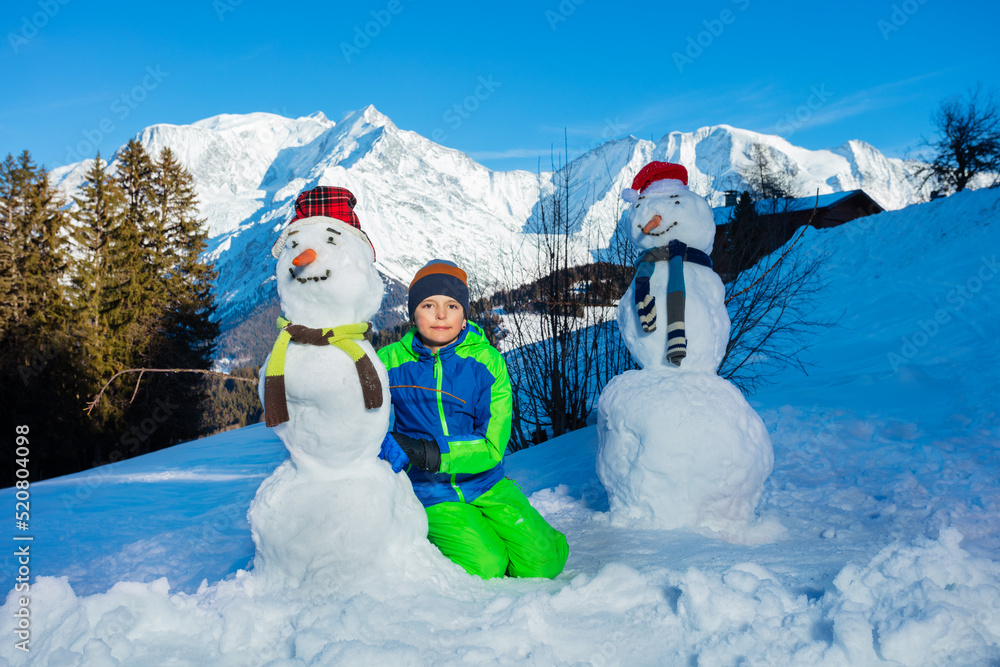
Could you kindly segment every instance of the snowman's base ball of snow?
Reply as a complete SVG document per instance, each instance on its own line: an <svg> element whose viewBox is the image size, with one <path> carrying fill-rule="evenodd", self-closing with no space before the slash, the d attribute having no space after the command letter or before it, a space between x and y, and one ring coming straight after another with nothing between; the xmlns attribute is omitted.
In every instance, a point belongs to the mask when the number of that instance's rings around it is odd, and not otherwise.
<svg viewBox="0 0 1000 667"><path fill-rule="evenodd" d="M419 578L433 572L454 569L426 539L428 525L425 511L416 499L406 474L394 474L387 463L374 457L371 461L353 466L348 473L339 475L317 474L297 467L288 459L260 486L249 512L252 535L256 548L253 571L258 588L262 593L298 590L306 594L354 590L373 583Z"/></svg>
<svg viewBox="0 0 1000 667"><path fill-rule="evenodd" d="M661 528L695 527L724 532L745 526L750 520L773 464L773 448L762 420L732 384L711 373L680 373L672 369L632 370L616 377L605 387L598 404L599 449L596 472L608 493L612 517L651 522Z"/></svg>

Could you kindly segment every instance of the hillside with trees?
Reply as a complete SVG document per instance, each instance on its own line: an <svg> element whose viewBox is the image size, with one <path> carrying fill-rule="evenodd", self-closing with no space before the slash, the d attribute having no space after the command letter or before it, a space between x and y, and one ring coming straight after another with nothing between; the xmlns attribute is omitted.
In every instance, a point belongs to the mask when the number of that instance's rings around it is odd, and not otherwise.
<svg viewBox="0 0 1000 667"><path fill-rule="evenodd" d="M11 433L15 424L28 425L33 435L30 461L31 479L43 479L138 455L200 436L207 394L204 378L196 374L147 374L137 383L135 374L112 382L88 415L85 405L116 372L131 368L210 368L218 334L213 302L214 269L199 260L207 243L191 177L168 148L151 157L137 141L130 141L119 153L113 173L98 154L72 206L59 198L45 169L34 164L27 150L16 158L8 155L0 167L0 287L3 315L0 327L0 365L7 380L0 390ZM11 461L4 461L4 483L12 483Z"/></svg>

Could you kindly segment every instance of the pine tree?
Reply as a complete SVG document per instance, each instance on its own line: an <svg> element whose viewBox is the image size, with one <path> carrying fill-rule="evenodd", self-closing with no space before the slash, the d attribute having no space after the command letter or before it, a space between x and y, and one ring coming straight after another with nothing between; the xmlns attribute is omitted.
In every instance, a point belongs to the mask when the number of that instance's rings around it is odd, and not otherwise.
<svg viewBox="0 0 1000 667"><path fill-rule="evenodd" d="M99 154L87 173L75 203L72 226L44 170L35 166L27 152L0 165L0 368L10 380L0 385L0 398L17 418L44 428L45 449L32 459L43 469L34 471L33 480L74 471L131 456L199 436L203 423L205 389L201 375L146 376L133 398L133 384L119 379L108 387L91 418L85 417L81 408L115 372L132 367L209 368L218 331L212 296L215 269L199 261L208 237L198 216L193 180L168 150L153 161L139 142L131 141L118 154L113 176ZM11 466L3 463L5 478Z"/></svg>
<svg viewBox="0 0 1000 667"><path fill-rule="evenodd" d="M192 177L176 159L171 150L164 148L155 164L154 195L155 226L160 235L160 251L167 262L164 275L169 297L168 318L175 322L183 323L189 334L187 347L195 356L188 356L203 365L210 361L218 331L218 324L210 322L215 310L211 292L217 273L212 266L200 261L200 256L207 246L207 231L204 227L204 221L197 216L197 198Z"/></svg>
<svg viewBox="0 0 1000 667"><path fill-rule="evenodd" d="M124 220L125 198L116 180L108 174L107 166L98 153L80 188L80 196L75 198L76 209L73 217L77 221L72 234L78 252L73 275L73 301L81 320L80 345L84 376L81 380L81 389L86 397L96 393L105 380L130 360L110 338L109 313L116 307L109 295L117 277L127 270L117 266L119 236ZM113 388L107 400L101 403L90 416L98 425L108 429L122 417L124 400L114 400L115 394Z"/></svg>
<svg viewBox="0 0 1000 667"><path fill-rule="evenodd" d="M76 231L84 256L77 273L78 299L87 306L86 314L92 325L84 336L86 351L86 379L82 383L88 390L87 399L119 370L147 366L153 341L160 330L166 291L156 267L157 263L153 208L153 164L141 143L131 140L116 156L113 176L109 175L109 168L99 158L88 174L78 204L77 219L80 223ZM98 432L91 443L92 463L113 461L143 453L146 435L139 430L140 440L133 435L149 414L133 400L133 387L125 380L116 380L105 392L89 422Z"/></svg>
<svg viewBox="0 0 1000 667"><path fill-rule="evenodd" d="M118 154L113 178L99 160L91 169L79 200L77 243L89 259L80 265L76 280L81 305L89 305L90 321L96 322L96 337L90 339L90 365L101 386L116 372L128 368L168 368L207 369L211 365L218 325L213 319L212 283L216 275L213 269L198 260L208 236L197 214L197 201L192 177L167 149L154 161L139 142L132 140ZM105 432L95 453L97 461L116 460L133 456L199 436L205 399L204 377L191 374L146 374L137 386L123 378L115 381L104 393L95 413L95 423Z"/></svg>
<svg viewBox="0 0 1000 667"><path fill-rule="evenodd" d="M60 209L61 203L49 182L47 173L33 163L28 151L24 151L16 160L11 155L7 156L0 170L0 208L3 212L3 230L0 239L3 243L3 253L0 257L0 267L3 302L1 333L12 327L22 327L30 321L44 320L49 308L59 308L62 289L58 279L66 266L65 241L58 236L65 221Z"/></svg>
<svg viewBox="0 0 1000 667"><path fill-rule="evenodd" d="M3 289L3 306L0 334L4 339L52 340L59 333L55 328L66 320L70 310L64 298L64 287L60 279L67 267L67 242L61 235L66 221L61 209L62 203L49 181L47 172L34 164L27 150L14 160L9 154L0 170L0 205L5 214L1 241L5 252L0 262L0 283Z"/></svg>
<svg viewBox="0 0 1000 667"><path fill-rule="evenodd" d="M107 165L98 153L80 188L80 196L74 198L76 206L74 217L78 224L74 229L73 238L82 257L76 264L74 276L78 309L92 311L91 321L97 324L96 309L107 282L106 273L110 265L109 248L112 238L123 221L124 195L113 178L107 172Z"/></svg>
<svg viewBox="0 0 1000 667"><path fill-rule="evenodd" d="M157 253L158 247L153 210L153 163L141 143L133 139L117 155L115 180L124 197L124 207L122 220L111 240L110 247L112 272L102 305L102 314L108 322L109 336L116 344L116 358L121 359L125 367L140 365L146 359L150 341L156 331L165 301L165 287L161 281L162 256Z"/></svg>
<svg viewBox="0 0 1000 667"><path fill-rule="evenodd" d="M18 249L23 245L22 236L23 194L24 190L23 175L19 170L13 157L9 153L0 167L0 342L4 339L8 330L20 321L25 297L20 291L21 272L18 261Z"/></svg>
<svg viewBox="0 0 1000 667"><path fill-rule="evenodd" d="M213 318L215 310L211 288L217 275L213 267L200 261L200 255L207 245L207 232L201 219L197 215L197 199L193 179L169 149L164 149L153 164L151 229L157 235L151 246L158 255L160 280L167 290L158 329L150 343L149 363L154 367L168 368L209 369L220 327ZM170 417L162 422L150 444L156 448L198 435L208 397L206 382L213 382L196 375L169 375L152 379L146 393L146 409L153 410L159 406L162 415L169 405Z"/></svg>
<svg viewBox="0 0 1000 667"><path fill-rule="evenodd" d="M0 209L3 219L0 241L4 251L0 257L0 287L2 294L0 341L0 364L5 380L0 386L0 400L11 417L42 430L41 436L46 445L32 461L35 466L62 466L61 460L73 457L74 448L67 438L73 431L76 412L68 402L74 390L76 349L73 311L68 302L64 280L69 253L63 204L44 169L35 165L25 150L17 159L8 155L0 167Z"/></svg>

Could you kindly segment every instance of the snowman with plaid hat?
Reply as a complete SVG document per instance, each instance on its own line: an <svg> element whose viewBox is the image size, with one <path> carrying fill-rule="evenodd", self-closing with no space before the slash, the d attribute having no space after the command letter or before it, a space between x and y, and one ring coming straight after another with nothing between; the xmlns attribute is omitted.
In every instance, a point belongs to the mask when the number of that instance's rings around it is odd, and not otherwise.
<svg viewBox="0 0 1000 667"><path fill-rule="evenodd" d="M723 283L712 267L710 256L715 236L714 214L706 200L689 189L687 169L679 164L653 161L642 168L621 197L630 205L621 223L639 252L635 277L618 306L619 331L641 369L617 375L603 390L598 405L598 475L608 492L613 517L648 522L660 528L694 527L737 540L747 540L751 518L773 464L773 448L761 419L732 384L716 375L728 342L730 326Z"/></svg>
<svg viewBox="0 0 1000 667"><path fill-rule="evenodd" d="M279 436L291 455L260 487L248 513L255 545L254 576L264 590L316 592L385 580L388 573L412 575L419 569L454 568L426 541L427 519L406 475L394 475L390 465L377 457L390 420L388 375L366 337L385 290L375 264L375 251L354 210L357 200L347 188L322 186L300 193L295 204L295 214L271 250L277 260L276 279L281 312L277 340L260 373L259 391L267 425Z"/></svg>

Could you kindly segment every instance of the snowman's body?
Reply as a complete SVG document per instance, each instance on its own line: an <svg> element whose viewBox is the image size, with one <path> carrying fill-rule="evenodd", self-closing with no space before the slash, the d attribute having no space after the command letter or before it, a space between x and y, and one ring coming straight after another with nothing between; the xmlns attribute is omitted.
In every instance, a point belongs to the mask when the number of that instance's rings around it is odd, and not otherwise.
<svg viewBox="0 0 1000 667"><path fill-rule="evenodd" d="M737 389L716 375L728 342L730 322L724 303L724 287L718 275L708 267L684 261L685 304L683 322L687 341L686 354L679 366L667 360L667 302L669 262L655 262L649 281L649 292L656 300L655 330L644 332L635 300L635 279L617 307L619 327L625 343L642 369L616 376L603 391L598 404L599 447L597 472L608 493L613 515L648 521L662 528L699 527L725 532L749 521L773 463L772 446L762 422ZM709 204L678 180L666 179L651 183L640 196L633 190L625 192L633 205L624 221L634 245L642 251L665 246L673 239L710 255L716 227Z"/></svg>
<svg viewBox="0 0 1000 667"><path fill-rule="evenodd" d="M372 579L384 580L387 573L412 574L412 569L440 563L441 558L426 539L427 519L405 474L396 474L378 455L391 416L387 373L367 340L355 341L373 363L381 385L381 406L367 410L356 364L344 350L331 346L290 343L285 354L284 381L288 420L273 427L291 455L260 487L248 513L255 545L254 574L264 591L300 589L307 593L361 586ZM320 222L298 227L279 254L276 275L282 312L291 323L319 329L366 322L378 311L384 289L368 241L355 234L337 232L337 225ZM260 399L264 404L267 362L260 375Z"/></svg>
<svg viewBox="0 0 1000 667"><path fill-rule="evenodd" d="M682 372L695 371L714 373L722 360L729 335L730 321L724 306L724 287L718 275L711 268L691 263L684 263L684 276L686 292L685 324L687 336L687 354L680 367L675 367L666 360L667 330L665 308L668 280L668 266L665 261L656 264L650 279L650 293L661 296L659 301L664 304L663 308L658 307L660 323L652 333L643 332L635 304L635 282L631 284L619 302L617 316L620 331L633 357L642 368L651 369L669 366Z"/></svg>

